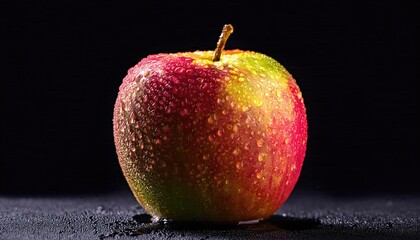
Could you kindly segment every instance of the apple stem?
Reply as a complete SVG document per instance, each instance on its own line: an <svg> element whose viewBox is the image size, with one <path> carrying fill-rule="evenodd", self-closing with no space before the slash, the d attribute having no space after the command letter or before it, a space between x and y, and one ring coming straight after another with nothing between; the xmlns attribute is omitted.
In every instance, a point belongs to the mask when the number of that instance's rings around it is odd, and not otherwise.
<svg viewBox="0 0 420 240"><path fill-rule="evenodd" d="M230 24L225 24L222 30L222 32L217 43L217 46L215 50L214 56L212 60L213 62L218 61L219 61L223 50L227 41L227 40L232 32L233 32L233 26Z"/></svg>

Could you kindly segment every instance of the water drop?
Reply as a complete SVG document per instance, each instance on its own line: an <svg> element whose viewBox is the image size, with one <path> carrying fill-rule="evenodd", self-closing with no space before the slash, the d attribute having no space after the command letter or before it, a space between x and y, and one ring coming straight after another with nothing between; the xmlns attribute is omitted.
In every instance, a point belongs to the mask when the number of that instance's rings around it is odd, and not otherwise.
<svg viewBox="0 0 420 240"><path fill-rule="evenodd" d="M286 138L285 140L285 144L289 144L290 142L290 138Z"/></svg>
<svg viewBox="0 0 420 240"><path fill-rule="evenodd" d="M232 154L234 155L238 155L239 153L239 148L238 150L237 148L233 150Z"/></svg>
<svg viewBox="0 0 420 240"><path fill-rule="evenodd" d="M166 91L164 91L163 94L163 96L167 98L170 97L170 93Z"/></svg>
<svg viewBox="0 0 420 240"><path fill-rule="evenodd" d="M164 125L162 128L163 132L169 132L170 131L170 127L168 125Z"/></svg>
<svg viewBox="0 0 420 240"><path fill-rule="evenodd" d="M140 144L140 149L144 149L144 143L142 141Z"/></svg>
<svg viewBox="0 0 420 240"><path fill-rule="evenodd" d="M222 136L223 132L222 128L221 130L220 128L217 132L217 134L220 138Z"/></svg>
<svg viewBox="0 0 420 240"><path fill-rule="evenodd" d="M237 131L238 133L238 128L237 124L234 124L232 127L232 131L236 133Z"/></svg>
<svg viewBox="0 0 420 240"><path fill-rule="evenodd" d="M253 102L256 106L262 106L263 102L259 99L254 99Z"/></svg>
<svg viewBox="0 0 420 240"><path fill-rule="evenodd" d="M243 105L241 109L243 109L241 110L245 112L249 110L249 106L247 105Z"/></svg>
<svg viewBox="0 0 420 240"><path fill-rule="evenodd" d="M194 71L191 69L187 69L185 73L190 76L194 75Z"/></svg>
<svg viewBox="0 0 420 240"><path fill-rule="evenodd" d="M134 141L132 142L136 141L136 138L135 133L132 133L130 137L131 137L131 141Z"/></svg>
<svg viewBox="0 0 420 240"><path fill-rule="evenodd" d="M175 84L178 84L179 83L179 79L173 76L171 76L169 77L169 81L170 81Z"/></svg>
<svg viewBox="0 0 420 240"><path fill-rule="evenodd" d="M181 108L180 115L184 117L188 115L189 113L188 109L187 108L183 108L182 110Z"/></svg>
<svg viewBox="0 0 420 240"><path fill-rule="evenodd" d="M257 145L258 147L262 147L263 145L263 140L262 139L258 139L257 141Z"/></svg>
<svg viewBox="0 0 420 240"><path fill-rule="evenodd" d="M130 113L130 121L129 119L130 124L134 124L136 121L135 115L132 111L132 113Z"/></svg>
<svg viewBox="0 0 420 240"><path fill-rule="evenodd" d="M259 171L256 175L257 178L260 179L262 178L262 173L260 172Z"/></svg>
<svg viewBox="0 0 420 240"><path fill-rule="evenodd" d="M260 161L260 162L265 160L267 158L267 154L265 153L259 153L258 156L258 161Z"/></svg>
<svg viewBox="0 0 420 240"><path fill-rule="evenodd" d="M279 89L277 89L276 92L277 97L281 97L281 90Z"/></svg>
<svg viewBox="0 0 420 240"><path fill-rule="evenodd" d="M209 122L207 123L213 124L214 122L213 118L210 116L209 116L207 120Z"/></svg>
<svg viewBox="0 0 420 240"><path fill-rule="evenodd" d="M209 134L208 139L210 142L214 142L214 138L211 134L210 136Z"/></svg>
<svg viewBox="0 0 420 240"><path fill-rule="evenodd" d="M204 159L202 160L207 160L211 157L210 156L209 154L204 154L202 158Z"/></svg>
<svg viewBox="0 0 420 240"><path fill-rule="evenodd" d="M185 72L185 69L180 67L177 67L173 70L177 73L182 74Z"/></svg>
<svg viewBox="0 0 420 240"><path fill-rule="evenodd" d="M236 167L238 170L242 168L243 167L243 163L238 161L237 163L236 161Z"/></svg>

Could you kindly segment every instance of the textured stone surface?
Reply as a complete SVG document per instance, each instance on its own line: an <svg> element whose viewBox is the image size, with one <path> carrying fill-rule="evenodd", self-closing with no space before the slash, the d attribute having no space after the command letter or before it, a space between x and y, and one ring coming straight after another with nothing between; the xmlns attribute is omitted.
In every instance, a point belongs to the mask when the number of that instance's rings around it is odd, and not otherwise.
<svg viewBox="0 0 420 240"><path fill-rule="evenodd" d="M255 239L301 239L305 238L318 239L420 239L420 196L370 196L338 198L320 193L311 193L296 190L286 203L272 218L260 224L232 226L206 226L190 224L178 224L158 222L153 224L150 218L138 204L130 192L124 191L108 194L85 196L36 197L8 196L0 196L0 239L111 239L115 238L124 239Z"/></svg>

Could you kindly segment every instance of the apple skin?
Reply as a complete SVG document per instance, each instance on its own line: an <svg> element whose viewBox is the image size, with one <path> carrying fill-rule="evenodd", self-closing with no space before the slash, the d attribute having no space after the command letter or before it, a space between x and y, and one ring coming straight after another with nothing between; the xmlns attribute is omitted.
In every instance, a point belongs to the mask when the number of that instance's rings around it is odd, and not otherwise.
<svg viewBox="0 0 420 240"><path fill-rule="evenodd" d="M293 77L275 60L261 53L238 50L223 51L220 61L211 61L214 51L203 51L149 55L129 70L120 87L114 110L114 137L118 159L124 175L135 197L147 212L156 217L179 221L215 223L235 223L269 217L284 203L291 193L300 174L306 150L307 134L307 124L306 111L301 92Z"/></svg>

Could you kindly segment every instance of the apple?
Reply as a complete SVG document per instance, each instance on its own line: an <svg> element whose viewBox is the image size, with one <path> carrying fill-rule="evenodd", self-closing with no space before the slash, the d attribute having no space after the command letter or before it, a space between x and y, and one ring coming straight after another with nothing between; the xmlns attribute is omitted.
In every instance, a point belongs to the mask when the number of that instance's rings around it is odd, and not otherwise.
<svg viewBox="0 0 420 240"><path fill-rule="evenodd" d="M270 217L284 203L291 193L298 179L305 155L307 139L307 117L302 94L294 78L282 65L272 58L258 52L239 50L223 50L227 39L233 30L232 25L225 25L215 51L202 51L149 55L129 70L120 87L114 110L113 126L116 150L121 168L131 190L142 207L154 217L180 221L228 224Z"/></svg>

